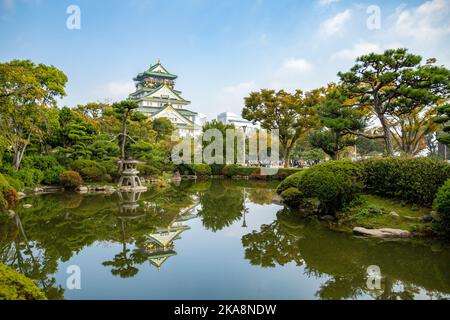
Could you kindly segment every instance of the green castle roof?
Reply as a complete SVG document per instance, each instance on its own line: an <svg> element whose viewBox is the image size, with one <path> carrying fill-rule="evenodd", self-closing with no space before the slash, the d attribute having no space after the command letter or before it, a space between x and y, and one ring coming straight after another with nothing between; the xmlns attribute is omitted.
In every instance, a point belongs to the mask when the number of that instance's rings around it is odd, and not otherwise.
<svg viewBox="0 0 450 320"><path fill-rule="evenodd" d="M158 61L155 65L151 65L149 69L148 70L138 74L133 80L136 81L140 81L148 77L156 77L164 79L174 80L179 76L169 73L167 70L160 62L159 59ZM160 68L164 71L163 72L157 71L153 71L158 67L162 67Z"/></svg>

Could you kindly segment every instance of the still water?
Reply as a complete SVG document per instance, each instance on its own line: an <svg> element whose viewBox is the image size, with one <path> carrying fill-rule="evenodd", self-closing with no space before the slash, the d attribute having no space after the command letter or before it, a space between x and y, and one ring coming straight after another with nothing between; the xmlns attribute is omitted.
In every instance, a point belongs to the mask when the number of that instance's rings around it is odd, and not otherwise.
<svg viewBox="0 0 450 320"><path fill-rule="evenodd" d="M144 193L85 194L65 193L44 195L26 198L22 202L34 205L29 209L18 209L15 217L1 216L0 221L0 261L36 280L50 299L387 299L450 299L450 247L435 242L401 241L386 241L358 238L349 234L334 232L319 222L302 220L277 204L273 185L262 182L216 180L185 183L162 190L150 190ZM367 287L367 267L376 265L381 270L381 286L377 289ZM78 266L81 273L81 289L67 289L70 266Z"/></svg>

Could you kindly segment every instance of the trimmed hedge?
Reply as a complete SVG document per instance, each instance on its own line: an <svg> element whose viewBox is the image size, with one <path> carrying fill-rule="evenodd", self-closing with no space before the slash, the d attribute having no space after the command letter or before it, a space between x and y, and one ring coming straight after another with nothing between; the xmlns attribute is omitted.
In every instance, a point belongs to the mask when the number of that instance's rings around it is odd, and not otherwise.
<svg viewBox="0 0 450 320"><path fill-rule="evenodd" d="M382 196L400 199L408 202L430 207L440 186L444 184L446 180L450 178L450 165L444 161L427 158L392 158L377 158L366 160L359 162L362 168L363 175L362 180L368 193L376 194Z"/></svg>
<svg viewBox="0 0 450 320"><path fill-rule="evenodd" d="M65 171L60 175L59 179L60 183L64 188L71 189L75 189L83 184L83 182L82 178L78 172L74 171Z"/></svg>
<svg viewBox="0 0 450 320"><path fill-rule="evenodd" d="M446 237L450 237L450 180L447 180L445 184L438 190L436 197L434 201L434 207L437 211L439 215L440 219L440 225L442 230Z"/></svg>
<svg viewBox="0 0 450 320"><path fill-rule="evenodd" d="M303 196L302 194L297 188L293 187L289 187L289 188L285 190L281 193L281 197L283 198L285 204L286 204L291 207L297 207L301 202L301 200Z"/></svg>
<svg viewBox="0 0 450 320"><path fill-rule="evenodd" d="M301 171L293 174L284 179L278 186L276 190L278 194L280 194L284 191L292 187L294 188L298 188L302 175L309 169L305 169Z"/></svg>
<svg viewBox="0 0 450 320"><path fill-rule="evenodd" d="M359 166L349 161L342 160L340 161L333 161L319 164L291 176L286 179L277 187L277 192L286 195L287 192L289 197L287 203L305 203L311 200L318 199L320 212L324 214L333 214L347 205L356 198L363 189L363 185L360 181L361 174ZM295 195L298 197L297 201L292 199Z"/></svg>
<svg viewBox="0 0 450 320"><path fill-rule="evenodd" d="M0 300L48 300L44 294L36 285L32 280L10 268L0 263Z"/></svg>

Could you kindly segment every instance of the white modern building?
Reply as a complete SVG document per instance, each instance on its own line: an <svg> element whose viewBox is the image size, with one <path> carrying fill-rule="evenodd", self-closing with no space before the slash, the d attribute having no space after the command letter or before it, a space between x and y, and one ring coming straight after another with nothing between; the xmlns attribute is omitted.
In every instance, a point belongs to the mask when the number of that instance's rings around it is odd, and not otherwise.
<svg viewBox="0 0 450 320"><path fill-rule="evenodd" d="M233 124L236 128L240 128L244 130L244 131L248 129L258 129L260 128L259 124L254 124L250 121L246 120L232 112L223 112L217 116L217 120L225 124Z"/></svg>

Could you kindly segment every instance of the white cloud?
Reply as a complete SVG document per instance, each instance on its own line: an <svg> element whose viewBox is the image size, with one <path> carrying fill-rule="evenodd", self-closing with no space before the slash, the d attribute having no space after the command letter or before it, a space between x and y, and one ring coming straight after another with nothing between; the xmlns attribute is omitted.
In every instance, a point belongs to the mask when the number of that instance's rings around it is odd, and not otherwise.
<svg viewBox="0 0 450 320"><path fill-rule="evenodd" d="M289 58L284 61L280 70L280 71L284 72L295 73L307 73L313 70L313 65L309 62L304 59L298 58Z"/></svg>
<svg viewBox="0 0 450 320"><path fill-rule="evenodd" d="M328 35L341 34L345 25L345 24L351 17L351 11L348 9L344 11L337 14L333 17L324 21L321 25L320 27L320 31L326 35Z"/></svg>
<svg viewBox="0 0 450 320"><path fill-rule="evenodd" d="M378 52L382 51L382 47L379 44L375 43L365 42L362 42L355 44L352 48L348 49L344 49L332 54L331 59L335 59L354 60L358 57L372 52Z"/></svg>
<svg viewBox="0 0 450 320"><path fill-rule="evenodd" d="M223 92L229 94L238 95L242 95L247 94L251 91L257 88L256 82L252 81L248 81L250 82L243 82L236 85L230 86L223 88Z"/></svg>
<svg viewBox="0 0 450 320"><path fill-rule="evenodd" d="M444 36L450 35L450 0L430 0L416 7L409 9L404 6L398 7L396 13L394 16L394 24L393 31L398 36L407 37L411 37L419 41L426 42L436 40Z"/></svg>
<svg viewBox="0 0 450 320"><path fill-rule="evenodd" d="M127 98L129 94L135 91L135 86L133 81L127 81L123 82L113 81L100 88L96 93L100 99L110 99L115 101Z"/></svg>
<svg viewBox="0 0 450 320"><path fill-rule="evenodd" d="M341 0L320 0L318 1L320 6L327 6L332 4L335 3L339 2Z"/></svg>

